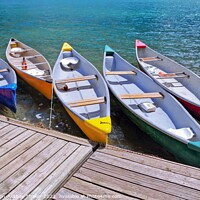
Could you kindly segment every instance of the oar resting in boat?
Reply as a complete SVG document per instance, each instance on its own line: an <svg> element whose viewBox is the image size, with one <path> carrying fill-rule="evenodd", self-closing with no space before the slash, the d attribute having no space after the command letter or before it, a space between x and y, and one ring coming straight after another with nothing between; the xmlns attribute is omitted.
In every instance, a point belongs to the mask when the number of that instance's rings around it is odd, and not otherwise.
<svg viewBox="0 0 200 200"><path fill-rule="evenodd" d="M105 48L103 66L103 75L110 90L126 115L141 129L152 137L157 142L170 152L180 161L191 165L200 167L200 126L177 100L145 74L125 60L110 47L106 46ZM117 73L122 71L124 73ZM135 73L128 73L133 72Z"/></svg>

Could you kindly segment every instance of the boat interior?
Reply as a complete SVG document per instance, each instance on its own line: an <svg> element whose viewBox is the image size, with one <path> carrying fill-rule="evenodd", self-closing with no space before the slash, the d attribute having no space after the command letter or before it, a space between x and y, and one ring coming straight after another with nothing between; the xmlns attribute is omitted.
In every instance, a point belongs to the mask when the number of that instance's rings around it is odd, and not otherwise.
<svg viewBox="0 0 200 200"><path fill-rule="evenodd" d="M11 41L10 44L10 48L8 49L9 53L8 51L10 61L14 67L18 69L23 71L23 72L32 76L34 76L41 79L49 79L51 78L51 74L50 67L48 63L41 54L40 54L33 49L26 46L17 41ZM26 63L26 68L23 68L22 64L23 60L24 59Z"/></svg>

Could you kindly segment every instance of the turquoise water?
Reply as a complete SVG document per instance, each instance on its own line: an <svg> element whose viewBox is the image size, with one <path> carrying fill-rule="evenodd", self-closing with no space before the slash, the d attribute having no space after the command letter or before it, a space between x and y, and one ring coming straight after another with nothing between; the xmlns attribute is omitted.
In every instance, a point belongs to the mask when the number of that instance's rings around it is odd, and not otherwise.
<svg viewBox="0 0 200 200"><path fill-rule="evenodd" d="M122 56L130 62L136 65L134 44L135 39L140 39L154 49L168 56L189 68L200 76L200 1L198 0L97 0L27 0L0 0L0 57L5 59L5 50L10 37L14 37L37 50L44 55L53 67L63 42L67 41L79 52L96 66L101 72L102 68L103 51L104 45L108 44ZM113 132L110 136L110 143L125 148L144 152L157 154L158 150L162 156L166 154L163 151L123 115L113 101L112 103ZM1 109L2 114L43 126L48 128L49 122L49 114L50 102L44 99L41 95L34 91L22 81L18 80L18 90L17 94L18 104L18 110L15 116L5 109ZM85 137L73 122L67 115L58 101L54 96L53 107L54 109L52 123L52 128L78 136Z"/></svg>

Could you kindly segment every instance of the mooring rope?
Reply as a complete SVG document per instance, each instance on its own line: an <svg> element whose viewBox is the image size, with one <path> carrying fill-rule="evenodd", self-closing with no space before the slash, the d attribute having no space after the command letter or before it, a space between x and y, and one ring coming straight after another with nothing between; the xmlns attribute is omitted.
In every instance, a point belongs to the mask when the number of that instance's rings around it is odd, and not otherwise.
<svg viewBox="0 0 200 200"><path fill-rule="evenodd" d="M52 119L53 105L54 95L53 90L54 92L53 86L53 82L52 84L52 91L51 104L50 110L49 123L49 129L51 129Z"/></svg>

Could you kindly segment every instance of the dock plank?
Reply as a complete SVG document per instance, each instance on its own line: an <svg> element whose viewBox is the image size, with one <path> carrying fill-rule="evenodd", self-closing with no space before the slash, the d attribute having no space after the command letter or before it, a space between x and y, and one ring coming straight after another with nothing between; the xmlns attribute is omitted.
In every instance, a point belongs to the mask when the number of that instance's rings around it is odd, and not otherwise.
<svg viewBox="0 0 200 200"><path fill-rule="evenodd" d="M0 194L2 194L6 195L10 192L16 187L21 185L21 182L31 175L33 173L48 160L58 151L64 146L66 142L59 140L57 140L54 142L46 148L30 161L28 162L22 167L14 173L1 183L0 184ZM37 178L35 178L35 181L37 181Z"/></svg>
<svg viewBox="0 0 200 200"><path fill-rule="evenodd" d="M129 197L120 193L104 187L102 187L99 185L94 184L90 182L85 181L75 177L73 177L64 185L63 189L69 189L75 192L78 192L82 194L83 196L90 197L97 199L117 199L117 198L130 200L137 199L139 198Z"/></svg>
<svg viewBox="0 0 200 200"><path fill-rule="evenodd" d="M91 159L90 159L82 166L85 168L95 171L123 180L139 185L159 191L165 193L176 196L182 198L189 198L198 199L200 195L200 191L180 185L174 184L176 183L171 183L167 181L158 179L157 178L138 173L121 168L119 168L110 164L108 164L101 162L95 161Z"/></svg>
<svg viewBox="0 0 200 200"><path fill-rule="evenodd" d="M56 152L47 160L39 167L28 177L15 188L10 194L12 196L16 196L25 197L29 195L32 190L36 187L47 177L62 163L63 163L66 158L67 157L79 146L77 145L72 143L68 143L65 145ZM37 177L37 179L34 178Z"/></svg>
<svg viewBox="0 0 200 200"><path fill-rule="evenodd" d="M0 151L0 156L2 156L11 150L15 147L18 146L24 141L33 135L35 132L29 130L25 131L25 129L20 129L20 130L18 129L13 136L13 138L15 134L16 137L13 139L9 138L7 142L3 145L1 146Z"/></svg>
<svg viewBox="0 0 200 200"><path fill-rule="evenodd" d="M0 134L0 138L7 133L8 133L17 127L17 126L10 124L6 126L1 129Z"/></svg>
<svg viewBox="0 0 200 200"><path fill-rule="evenodd" d="M9 124L1 121L0 122L0 129L1 129L8 125Z"/></svg>
<svg viewBox="0 0 200 200"><path fill-rule="evenodd" d="M126 160L121 158L110 156L112 155L105 154L98 152L94 152L96 153L91 156L92 159L104 162L110 164L108 163L112 163L115 166L132 171L139 173L141 173L149 176L153 176L159 179L165 180L171 182L188 187L190 187L198 190L200 187L200 181L194 178L188 177L178 174L174 173L170 171L164 171L160 169L134 162L129 161L131 160Z"/></svg>
<svg viewBox="0 0 200 200"><path fill-rule="evenodd" d="M15 126L13 127L19 126L23 128L25 128L31 130L54 137L67 141L73 142L77 144L82 145L88 146L92 148L97 146L97 143L94 142L89 140L74 136L68 134L64 134L60 132L54 130L50 130L34 126L35 125L28 124L24 122L20 121L10 118L9 117L9 126ZM1 115L0 116L0 121L7 123L8 121L8 119L5 117Z"/></svg>
<svg viewBox="0 0 200 200"><path fill-rule="evenodd" d="M171 195L170 195L148 188L122 180L114 177L111 178L111 176L107 175L91 170L84 168L80 168L79 171L74 174L74 177L90 182L96 185L101 185L101 186L106 188L111 189L124 195L129 196L133 198L150 199L170 199L168 200L174 199L172 200L181 199Z"/></svg>
<svg viewBox="0 0 200 200"><path fill-rule="evenodd" d="M103 153L120 158L128 160L145 165L160 169L164 171L168 171L179 174L185 176L193 178L198 179L200 180L200 176L199 169L195 167L190 166L181 164L177 162L174 162L167 160L162 159L154 156L146 155L139 153L122 149L108 145L107 144L107 148L99 148L98 151L99 152Z"/></svg>
<svg viewBox="0 0 200 200"><path fill-rule="evenodd" d="M81 146L77 149L54 171L29 195L40 196L46 196L51 195L51 193L55 192L55 188L58 188L70 175L72 173L76 170L77 166L79 166L88 156L92 151L91 148ZM71 149L73 147L70 147L70 151ZM55 177L57 177L56 181L55 178Z"/></svg>
<svg viewBox="0 0 200 200"><path fill-rule="evenodd" d="M1 170L0 182L4 181L7 178L11 175L16 171L20 169L24 165L32 159L38 154L42 151L54 141L56 140L55 138L51 137L45 137L44 135L40 134L36 134L30 138L26 142L23 146L22 148L14 149L13 150L6 158L2 159L0 157L0 162L1 164L2 162L5 167L2 169Z"/></svg>
<svg viewBox="0 0 200 200"><path fill-rule="evenodd" d="M19 146L18 146L10 151L6 154L5 155L0 157L0 169L7 165L10 162L21 154L27 150L33 145L38 142L38 141L44 137L44 135L34 134L36 135L34 135L26 140L27 141L23 141L25 142Z"/></svg>
<svg viewBox="0 0 200 200"><path fill-rule="evenodd" d="M85 200L90 200L93 198L85 197L85 195L82 195L80 194L65 188L61 188L53 197L53 199L58 200L67 200L65 199L70 200L78 199Z"/></svg>

